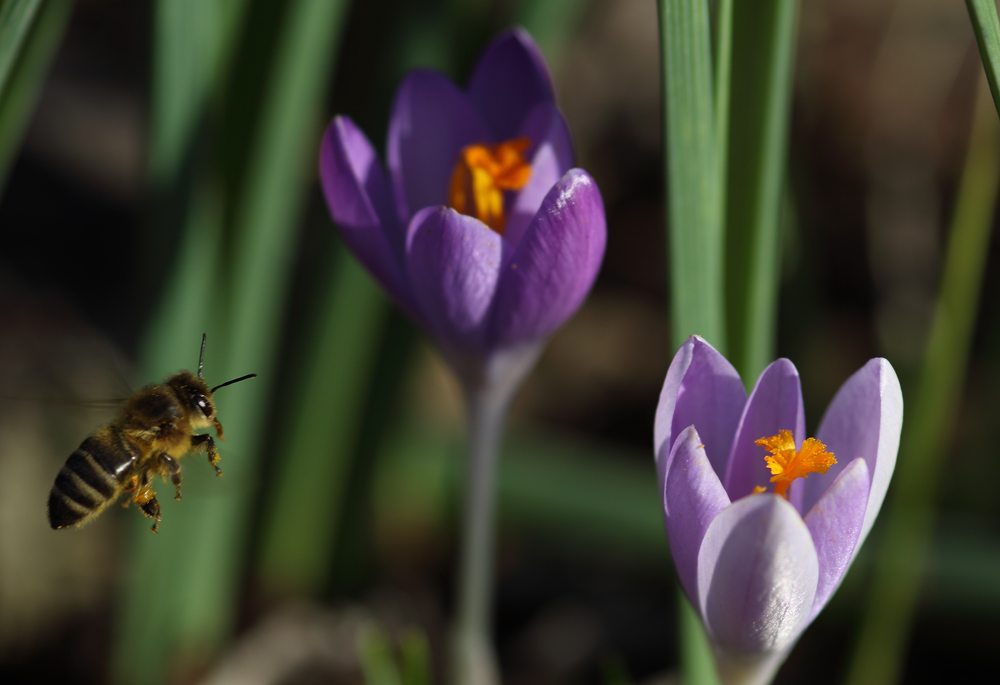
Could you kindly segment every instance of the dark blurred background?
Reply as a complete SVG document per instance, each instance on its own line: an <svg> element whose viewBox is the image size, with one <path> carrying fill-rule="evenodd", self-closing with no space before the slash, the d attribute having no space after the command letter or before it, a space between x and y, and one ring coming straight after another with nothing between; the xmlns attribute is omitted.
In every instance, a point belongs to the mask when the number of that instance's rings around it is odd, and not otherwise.
<svg viewBox="0 0 1000 685"><path fill-rule="evenodd" d="M652 0L589 0L565 11L564 26L543 41L581 165L597 179L608 211L608 252L599 280L584 308L554 339L515 403L508 441L522 456L503 476L496 633L505 682L527 685L554 683L677 683L676 589L657 507L650 445L653 414L669 358L656 5ZM162 225L163 202L152 197L147 179L154 7L134 0L78 0L2 193L0 225L0 681L12 683L109 682L130 512L110 512L82 530L52 532L45 521L45 498L60 465L82 438L111 416L101 401L124 397L134 388L141 343L181 241ZM777 349L800 368L810 434L839 385L871 356L890 358L908 392L923 352L939 278L944 236L967 143L980 62L965 6L954 1L814 0L800 4ZM161 676L171 683L244 682L298 649L305 655L267 683L359 682L351 625L373 619L393 632L412 625L424 630L439 664L451 602L457 502L453 481L464 423L457 385L422 335L393 310L380 339L370 397L365 399L342 545L322 591L309 598L262 584L253 564L286 420L282 402L273 403L232 640L196 668L174 668ZM905 682L967 681L991 664L1000 611L1000 503L994 485L1000 478L992 437L1000 370L1000 273L995 245L990 253L967 384L940 480L942 499L936 541L910 644ZM393 89L406 69L419 64L442 68L461 82L493 31L530 14L530 2L494 2L479 30L455 31L444 2L355 2L348 13L323 116L348 113L381 148ZM777 683L839 683L856 631L876 530L839 593L794 650ZM327 255L337 239L313 181L296 247L295 270L282 331L277 397L295 395L293 373L312 324L310 298L327 276ZM548 476L533 454L545 453L574 475L570 481ZM622 507L608 511L573 504L601 491ZM344 634L340 651L307 645L334 641Z"/></svg>

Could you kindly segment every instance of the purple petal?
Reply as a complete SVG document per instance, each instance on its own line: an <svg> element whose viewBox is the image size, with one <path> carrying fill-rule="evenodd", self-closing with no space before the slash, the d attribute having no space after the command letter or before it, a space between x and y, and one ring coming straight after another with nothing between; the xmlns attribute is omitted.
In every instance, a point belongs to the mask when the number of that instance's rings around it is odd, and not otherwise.
<svg viewBox="0 0 1000 685"><path fill-rule="evenodd" d="M781 650L796 639L809 617L817 586L818 562L809 531L796 509L783 498L768 493L743 498L721 512L707 529L698 558L698 589L701 612L712 640L725 651L740 653L760 653Z"/></svg>
<svg viewBox="0 0 1000 685"><path fill-rule="evenodd" d="M806 515L804 519L812 537L819 564L819 579L810 617L810 622L825 605L840 584L853 558L864 518L871 481L866 461L859 457L846 466L825 493Z"/></svg>
<svg viewBox="0 0 1000 685"><path fill-rule="evenodd" d="M501 268L504 247L502 237L477 220L445 207L424 208L415 215L410 227L407 248L407 265L414 296L422 315L422 321L442 345L453 350L482 350L487 319Z"/></svg>
<svg viewBox="0 0 1000 685"><path fill-rule="evenodd" d="M858 457L863 457L867 463L872 483L864 520L855 553L867 536L882 504L896 461L903 415L903 400L898 380L892 367L886 359L877 358L871 360L844 383L829 406L817 432L817 438L826 444L828 451L834 453L839 462L825 474L814 474L807 479L804 486L803 510L807 510L815 504L845 466Z"/></svg>
<svg viewBox="0 0 1000 685"><path fill-rule="evenodd" d="M726 463L738 423L746 401L746 392L736 370L725 358L700 336L690 336L675 355L668 370L658 404L654 426L654 448L660 487L663 487L668 458L674 440L685 427L694 424L705 445L705 451L716 473L725 475Z"/></svg>
<svg viewBox="0 0 1000 685"><path fill-rule="evenodd" d="M349 248L391 295L404 307L412 311L413 304L402 265L403 240L391 204L383 170L374 150L364 135L348 117L336 117L328 127L322 143L320 159L320 174L323 191L332 216Z"/></svg>
<svg viewBox="0 0 1000 685"><path fill-rule="evenodd" d="M488 125L496 140L503 140L513 137L530 111L537 105L543 103L554 103L552 81L540 50L525 29L515 28L500 34L483 53L473 72L468 88L469 95Z"/></svg>
<svg viewBox="0 0 1000 685"><path fill-rule="evenodd" d="M415 70L408 75L397 91L388 131L387 160L393 179L393 187L400 223L405 226L416 211L430 206L447 205L449 181L460 151L465 145L490 141L491 137L479 114L465 94L441 74L426 70Z"/></svg>
<svg viewBox="0 0 1000 685"><path fill-rule="evenodd" d="M490 346L494 348L517 345L546 337L567 320L580 306L592 287L603 259L606 241L606 228L603 202L595 182L585 171L573 169L551 188L537 214L506 264L497 291L497 303L491 326Z"/></svg>
<svg viewBox="0 0 1000 685"><path fill-rule="evenodd" d="M568 129L562 115L554 105L544 104L534 108L525 121L519 135L527 138L533 143L528 155L531 160L531 175L526 185L516 194L509 210L509 214L504 233L506 240L515 246L519 243L526 229L538 211L545 197L551 189L573 165L573 149Z"/></svg>
<svg viewBox="0 0 1000 685"><path fill-rule="evenodd" d="M699 550L708 527L717 515L730 504L730 500L709 461L696 428L691 426L682 431L675 442L670 454L663 499L667 532L672 556L682 585L693 604L697 605L697 566Z"/></svg>
<svg viewBox="0 0 1000 685"><path fill-rule="evenodd" d="M756 486L767 487L772 474L766 465L765 457L769 453L765 448L754 444L756 440L773 436L781 430L791 430L798 447L805 438L805 420L799 375L794 365L788 359L779 359L768 366L760 376L747 402L730 452L725 482L727 492L732 500L736 500L752 493Z"/></svg>

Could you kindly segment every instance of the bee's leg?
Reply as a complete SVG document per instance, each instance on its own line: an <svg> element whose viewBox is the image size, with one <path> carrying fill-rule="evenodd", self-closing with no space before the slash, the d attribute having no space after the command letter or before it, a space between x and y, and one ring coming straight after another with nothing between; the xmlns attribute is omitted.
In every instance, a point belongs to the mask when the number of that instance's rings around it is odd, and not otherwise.
<svg viewBox="0 0 1000 685"><path fill-rule="evenodd" d="M151 531L155 533L161 520L160 506L152 487L152 479L149 471L144 471L140 476L133 500L144 515L155 520Z"/></svg>
<svg viewBox="0 0 1000 685"><path fill-rule="evenodd" d="M167 454L164 453L159 456L159 464L158 469L162 478L166 481L169 475L169 480L175 487L175 500L181 499L181 485L182 479L181 472L181 468L178 462Z"/></svg>
<svg viewBox="0 0 1000 685"><path fill-rule="evenodd" d="M218 465L220 458L213 438L207 434L193 436L191 442L193 447L197 448L203 445L205 445L210 465L214 468L218 476L222 476L222 471Z"/></svg>
<svg viewBox="0 0 1000 685"><path fill-rule="evenodd" d="M161 512L159 503L155 495L151 499L146 502L138 505L144 515L155 520L151 530L154 534L158 532L158 526L161 520Z"/></svg>

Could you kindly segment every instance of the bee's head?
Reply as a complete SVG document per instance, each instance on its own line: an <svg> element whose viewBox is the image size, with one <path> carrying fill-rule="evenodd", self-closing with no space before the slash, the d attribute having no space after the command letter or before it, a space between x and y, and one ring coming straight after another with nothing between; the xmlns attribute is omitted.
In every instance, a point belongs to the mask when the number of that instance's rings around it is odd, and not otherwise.
<svg viewBox="0 0 1000 685"><path fill-rule="evenodd" d="M168 379L166 384L172 389L181 401L186 403L192 411L191 421L197 425L210 425L215 419L216 409L212 397L212 393L208 385L200 378L188 371L181 371Z"/></svg>

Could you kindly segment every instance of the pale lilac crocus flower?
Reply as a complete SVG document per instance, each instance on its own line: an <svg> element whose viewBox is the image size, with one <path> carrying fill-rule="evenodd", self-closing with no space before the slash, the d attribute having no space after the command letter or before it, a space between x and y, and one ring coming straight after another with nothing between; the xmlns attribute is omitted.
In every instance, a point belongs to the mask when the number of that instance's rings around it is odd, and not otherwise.
<svg viewBox="0 0 1000 685"><path fill-rule="evenodd" d="M902 422L902 396L895 372L886 359L872 359L845 382L829 406L816 433L817 442L807 440L799 375L791 361L779 358L764 370L749 397L735 368L704 339L692 335L675 355L663 386L655 421L655 457L670 547L683 590L704 623L724 684L768 684L800 635L822 609L839 586L878 514L895 465ZM781 443L781 431L790 431L794 441L785 457L810 456L827 449L813 473L791 480L789 464L764 461L769 451L760 443ZM787 499L779 494L787 484Z"/></svg>

